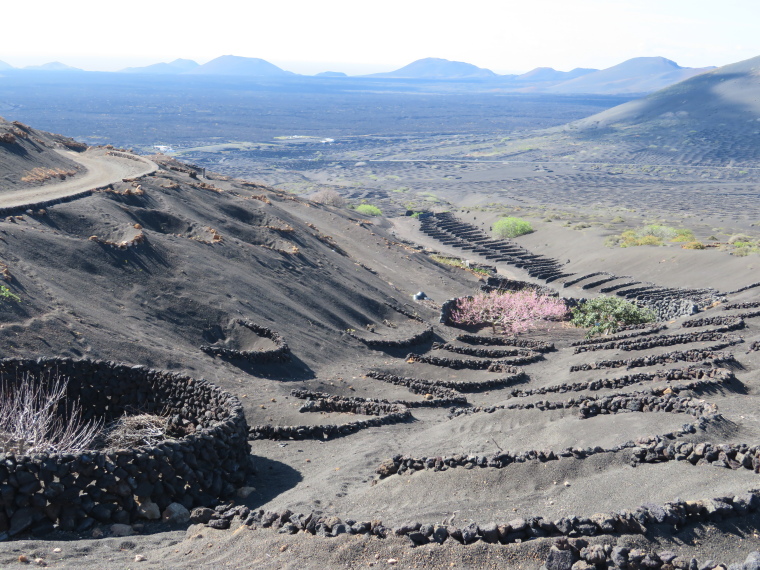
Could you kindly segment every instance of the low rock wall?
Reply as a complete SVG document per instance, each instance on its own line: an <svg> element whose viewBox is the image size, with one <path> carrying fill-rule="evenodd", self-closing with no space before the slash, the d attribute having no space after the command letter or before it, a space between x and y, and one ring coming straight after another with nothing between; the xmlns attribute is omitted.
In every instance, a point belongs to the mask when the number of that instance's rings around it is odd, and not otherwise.
<svg viewBox="0 0 760 570"><path fill-rule="evenodd" d="M290 348L279 333L268 328L246 320L236 319L236 324L247 328L262 337L271 340L277 347L271 350L251 351L242 351L214 345L201 345L200 350L209 354L226 358L238 358L246 360L252 363L263 364L286 362L290 360L291 356Z"/></svg>
<svg viewBox="0 0 760 570"><path fill-rule="evenodd" d="M0 531L14 535L20 532L52 529L54 524L65 530L86 530L97 522L131 523L138 518L138 500L150 499L162 509L175 501L189 508L214 504L220 498L232 495L253 469L247 438L248 428L241 405L237 398L204 381L169 372L105 361L77 360L66 358L40 358L36 360L0 359L0 377L10 384L27 373L36 378L57 374L68 379L67 401L80 400L85 420L100 419L108 423L128 412L151 413L170 416L172 424L182 426L190 434L149 447L28 456L3 455L0 464Z"/></svg>
<svg viewBox="0 0 760 570"><path fill-rule="evenodd" d="M612 360L605 360L592 363L586 363L569 367L571 372L610 368L631 368L651 366L679 362L702 362L709 361L714 365L718 365L736 362L734 357L731 353L718 352L724 345L717 345L712 347L703 349L695 349L687 351L673 351L658 355L651 355L635 358Z"/></svg>

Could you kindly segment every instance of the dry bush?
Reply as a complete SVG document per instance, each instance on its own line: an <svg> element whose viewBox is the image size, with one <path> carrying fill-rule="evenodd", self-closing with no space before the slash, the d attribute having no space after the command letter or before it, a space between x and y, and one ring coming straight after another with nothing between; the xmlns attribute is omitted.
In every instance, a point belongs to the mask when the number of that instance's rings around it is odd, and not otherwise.
<svg viewBox="0 0 760 570"><path fill-rule="evenodd" d="M9 269L8 265L3 262L0 262L0 275L4 280L8 282L12 280L12 276Z"/></svg>
<svg viewBox="0 0 760 570"><path fill-rule="evenodd" d="M63 146L71 150L80 151L84 151L88 149L88 145L84 143L79 142L72 139L64 139L60 141Z"/></svg>
<svg viewBox="0 0 760 570"><path fill-rule="evenodd" d="M749 235L738 233L740 234L734 234L730 236L727 242L728 244L732 244L732 245L737 242L748 242L752 240L752 239Z"/></svg>
<svg viewBox="0 0 760 570"><path fill-rule="evenodd" d="M21 178L21 182L44 182L53 178L58 178L63 181L68 176L73 176L77 174L76 170L64 170L60 168L51 168L37 167L28 172L29 173Z"/></svg>
<svg viewBox="0 0 760 570"><path fill-rule="evenodd" d="M346 204L346 200L341 194L334 190L330 189L324 189L313 194L308 198L313 202L338 207L344 207Z"/></svg>
<svg viewBox="0 0 760 570"><path fill-rule="evenodd" d="M152 414L146 414L130 415L124 414L120 419L107 426L103 444L108 448L122 448L142 446L154 446L168 438L169 418Z"/></svg>
<svg viewBox="0 0 760 570"><path fill-rule="evenodd" d="M71 453L90 449L94 441L102 431L103 425L100 421L82 421L82 409L78 400L68 402L67 413L61 413L63 402L67 395L68 379L57 375L37 377L28 373L12 384L5 379L0 386L0 448L5 453L28 455L39 453Z"/></svg>
<svg viewBox="0 0 760 570"><path fill-rule="evenodd" d="M1 134L0 135L0 143L13 144L16 142L16 137L11 133L3 133Z"/></svg>
<svg viewBox="0 0 760 570"><path fill-rule="evenodd" d="M24 131L18 128L14 127L13 126L10 130L10 131L15 137L24 139L28 138L28 134Z"/></svg>

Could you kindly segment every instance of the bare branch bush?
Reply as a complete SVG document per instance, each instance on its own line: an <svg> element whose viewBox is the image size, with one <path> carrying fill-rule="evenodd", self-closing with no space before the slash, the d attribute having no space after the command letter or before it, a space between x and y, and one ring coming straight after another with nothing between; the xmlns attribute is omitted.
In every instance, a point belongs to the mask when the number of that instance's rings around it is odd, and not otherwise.
<svg viewBox="0 0 760 570"><path fill-rule="evenodd" d="M61 414L63 400L66 398L69 379L58 375L52 375L46 378L26 373L16 382L10 382L5 378L0 385L0 450L6 453L23 454L48 453L70 453L91 449L92 444L102 430L103 424L102 420L83 421L82 416L82 407L78 400L71 401L65 406L66 412Z"/></svg>
<svg viewBox="0 0 760 570"><path fill-rule="evenodd" d="M493 291L488 293L479 293L473 296L459 299L452 313L452 318L455 323L470 325L490 324L495 335L498 326L505 333L517 334L535 328L541 320L559 319L564 317L567 312L566 304L561 299L540 295L534 291L527 290L512 292Z"/></svg>

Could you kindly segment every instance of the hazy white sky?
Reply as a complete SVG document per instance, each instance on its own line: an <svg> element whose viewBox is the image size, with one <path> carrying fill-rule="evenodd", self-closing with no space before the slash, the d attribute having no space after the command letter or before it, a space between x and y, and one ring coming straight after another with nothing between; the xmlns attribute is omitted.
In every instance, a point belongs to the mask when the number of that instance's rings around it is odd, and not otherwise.
<svg viewBox="0 0 760 570"><path fill-rule="evenodd" d="M126 2L37 0L30 2L4 2L1 15L5 24L0 39L0 60L18 67L57 60L89 70L112 70L184 57L203 63L218 56L228 54L263 58L294 72L311 73L327 70L361 73L391 70L426 56L469 62L499 73L524 72L542 65L567 70L576 67L605 68L635 56L664 56L686 67L721 65L760 55L760 0L478 0L381 0L373 3L350 0L257 0L247 3L236 0L130 0Z"/></svg>

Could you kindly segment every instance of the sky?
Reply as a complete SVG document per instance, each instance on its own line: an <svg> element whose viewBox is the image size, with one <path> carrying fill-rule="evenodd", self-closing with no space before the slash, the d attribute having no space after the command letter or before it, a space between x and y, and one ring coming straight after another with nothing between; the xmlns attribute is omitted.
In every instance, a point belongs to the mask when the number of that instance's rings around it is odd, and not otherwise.
<svg viewBox="0 0 760 570"><path fill-rule="evenodd" d="M542 66L566 71L576 67L604 68L638 56L663 56L687 67L719 66L760 55L760 0L481 0L474 2L443 0L383 0L369 3L352 0L294 0L241 2L237 0L131 0L127 2L37 0L33 2L5 2L2 10L4 24L0 40L0 60L16 67L58 61L88 70L110 71L184 57L202 63L224 54L261 58L298 73L310 74L329 70L357 74L393 70L423 57L436 57L471 63L501 73L521 73Z"/></svg>

